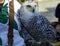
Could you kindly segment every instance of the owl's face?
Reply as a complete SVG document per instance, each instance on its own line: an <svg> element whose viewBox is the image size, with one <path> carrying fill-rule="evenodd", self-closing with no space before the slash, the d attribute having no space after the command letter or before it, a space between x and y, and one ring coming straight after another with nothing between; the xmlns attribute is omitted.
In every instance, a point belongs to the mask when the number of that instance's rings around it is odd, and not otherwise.
<svg viewBox="0 0 60 46"><path fill-rule="evenodd" d="M24 2L23 5L24 9L28 11L29 12L33 12L33 14L36 10L37 6L37 4L33 2Z"/></svg>
<svg viewBox="0 0 60 46"><path fill-rule="evenodd" d="M30 19L34 14L36 10L37 4L33 2L25 2L21 5L20 12L20 17L22 21L28 22Z"/></svg>

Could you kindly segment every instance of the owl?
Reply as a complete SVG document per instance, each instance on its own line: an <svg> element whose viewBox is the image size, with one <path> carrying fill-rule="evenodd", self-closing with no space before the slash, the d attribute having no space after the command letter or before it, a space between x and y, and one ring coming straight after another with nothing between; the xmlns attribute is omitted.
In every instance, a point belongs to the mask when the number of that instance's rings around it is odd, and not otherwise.
<svg viewBox="0 0 60 46"><path fill-rule="evenodd" d="M48 19L44 17L46 16L41 15L37 9L37 4L33 2L29 2L28 1L24 2L21 6L20 11L20 20L22 24L25 28L27 32L31 35L31 38L32 36L34 40L41 42L48 42L46 41L51 42L55 42L56 40L55 41L56 34L54 28L49 24L51 23L47 20Z"/></svg>

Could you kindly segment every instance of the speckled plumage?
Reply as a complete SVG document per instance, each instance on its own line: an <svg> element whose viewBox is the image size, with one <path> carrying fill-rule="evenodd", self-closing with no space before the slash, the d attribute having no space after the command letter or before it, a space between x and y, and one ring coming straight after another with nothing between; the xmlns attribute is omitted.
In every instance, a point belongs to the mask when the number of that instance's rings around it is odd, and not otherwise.
<svg viewBox="0 0 60 46"><path fill-rule="evenodd" d="M46 18L42 15L36 11L36 8L35 10L36 12L29 11L26 7L28 5L31 5L27 3L26 3L22 5L20 12L21 13L20 18L22 23L27 30L26 31L37 41L46 42L47 41L51 42L55 42L55 33L54 29L50 24L50 22L46 19L48 18ZM34 8L34 2L31 7L33 6ZM31 2L30 1L30 3L31 3ZM27 4L27 5L26 5L26 4Z"/></svg>

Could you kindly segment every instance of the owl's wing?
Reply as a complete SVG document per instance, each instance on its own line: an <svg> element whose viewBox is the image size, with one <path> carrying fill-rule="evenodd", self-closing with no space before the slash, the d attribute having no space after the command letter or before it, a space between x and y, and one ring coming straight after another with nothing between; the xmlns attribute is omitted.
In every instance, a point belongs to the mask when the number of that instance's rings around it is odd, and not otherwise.
<svg viewBox="0 0 60 46"><path fill-rule="evenodd" d="M37 41L43 41L41 42L46 41L55 42L55 34L54 29L50 24L48 20L43 16L41 15L37 15L35 16L34 14L33 18L31 18L29 22L28 21L27 25L24 25L27 30L28 33Z"/></svg>

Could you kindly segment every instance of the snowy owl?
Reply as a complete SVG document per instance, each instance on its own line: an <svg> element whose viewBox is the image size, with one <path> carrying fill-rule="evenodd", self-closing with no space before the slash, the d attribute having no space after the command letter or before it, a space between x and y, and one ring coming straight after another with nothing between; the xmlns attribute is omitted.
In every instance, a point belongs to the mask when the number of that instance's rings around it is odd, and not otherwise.
<svg viewBox="0 0 60 46"><path fill-rule="evenodd" d="M33 2L25 2L21 5L20 12L20 20L22 24L23 24L29 34L37 41L46 42L47 41L51 42L55 42L55 33L54 29L50 24L48 20L42 15L38 12L37 8L37 4Z"/></svg>

